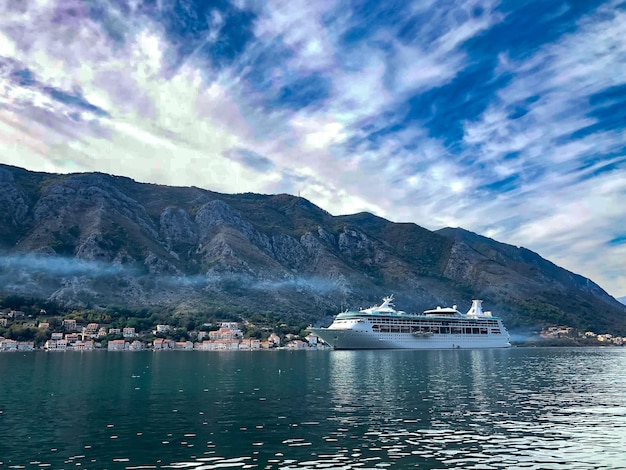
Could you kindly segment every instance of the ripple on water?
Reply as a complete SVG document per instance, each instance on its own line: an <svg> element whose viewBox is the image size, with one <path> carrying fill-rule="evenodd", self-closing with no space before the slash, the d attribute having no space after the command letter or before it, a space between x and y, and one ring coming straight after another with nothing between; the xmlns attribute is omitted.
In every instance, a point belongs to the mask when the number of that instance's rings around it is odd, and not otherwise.
<svg viewBox="0 0 626 470"><path fill-rule="evenodd" d="M119 468L111 464L113 457L130 459L114 463L145 466L127 466L127 470L155 469L158 458L171 468L207 470L232 467L284 469L433 468L483 469L494 468L623 468L626 439L625 351L568 351L510 350L504 351L384 352L328 353L307 359L307 380L300 380L295 367L279 364L285 373L271 379L254 373L257 368L254 358L215 356L211 381L200 385L176 378L183 373L180 362L159 378L157 367L151 367L152 381L149 387L142 384L140 393L127 386L127 396L110 404L103 403L106 413L85 412L97 433L85 440L88 457L67 455L81 450L84 442L77 442L74 447L60 446L57 437L69 433L66 424L48 428L46 438L39 441L38 449L49 449L45 459L34 452L25 457L9 459L2 455L4 468L24 468L23 462L44 467L81 466ZM136 431L137 419L129 425L116 410L123 405L129 410L142 409L155 419L142 425L142 433ZM138 459L141 448L159 448L158 457L145 453ZM80 403L82 398L78 391L69 402ZM187 376L192 377L198 369L187 369ZM88 464L95 456L102 465ZM2 419L15 415L5 410ZM166 361L164 356L158 357L162 368Z"/></svg>

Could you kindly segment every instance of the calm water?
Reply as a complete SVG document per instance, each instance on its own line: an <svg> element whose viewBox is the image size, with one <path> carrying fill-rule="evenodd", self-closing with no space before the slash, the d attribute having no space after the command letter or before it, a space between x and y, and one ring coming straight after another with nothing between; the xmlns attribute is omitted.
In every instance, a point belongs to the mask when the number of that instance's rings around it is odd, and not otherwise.
<svg viewBox="0 0 626 470"><path fill-rule="evenodd" d="M151 352L127 353L0 353L0 468L71 468L106 469L171 468L213 469L228 468L289 469L486 468L626 468L626 349L513 349L506 350L388 351Z"/></svg>

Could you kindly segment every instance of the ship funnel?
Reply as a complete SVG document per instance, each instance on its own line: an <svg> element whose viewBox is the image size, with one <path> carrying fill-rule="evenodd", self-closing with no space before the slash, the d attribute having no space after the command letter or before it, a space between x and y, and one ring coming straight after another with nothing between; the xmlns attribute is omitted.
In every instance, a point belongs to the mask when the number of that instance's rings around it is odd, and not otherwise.
<svg viewBox="0 0 626 470"><path fill-rule="evenodd" d="M483 311L481 306L482 300L472 300L472 305L470 309L467 313L468 316L478 317L479 316L483 316L485 315Z"/></svg>

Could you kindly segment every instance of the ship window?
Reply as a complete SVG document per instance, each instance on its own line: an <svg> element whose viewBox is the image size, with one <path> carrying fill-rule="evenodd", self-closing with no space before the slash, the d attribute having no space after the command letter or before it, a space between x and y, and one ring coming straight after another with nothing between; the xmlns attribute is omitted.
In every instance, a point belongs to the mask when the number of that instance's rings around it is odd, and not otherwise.
<svg viewBox="0 0 626 470"><path fill-rule="evenodd" d="M472 328L472 334L479 334L479 328Z"/></svg>
<svg viewBox="0 0 626 470"><path fill-rule="evenodd" d="M488 334L488 332L487 328L481 328L480 330L480 334Z"/></svg>
<svg viewBox="0 0 626 470"><path fill-rule="evenodd" d="M501 333L500 329L492 329L492 334L501 334Z"/></svg>

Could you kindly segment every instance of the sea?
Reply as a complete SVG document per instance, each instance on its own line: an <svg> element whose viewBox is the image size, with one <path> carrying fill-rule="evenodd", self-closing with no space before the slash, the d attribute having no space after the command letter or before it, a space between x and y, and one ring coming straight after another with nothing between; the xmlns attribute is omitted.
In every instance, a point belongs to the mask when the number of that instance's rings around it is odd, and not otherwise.
<svg viewBox="0 0 626 470"><path fill-rule="evenodd" d="M513 348L488 350L374 351L328 351L138 352L36 352L0 353L0 469L295 469L626 469L626 348Z"/></svg>

